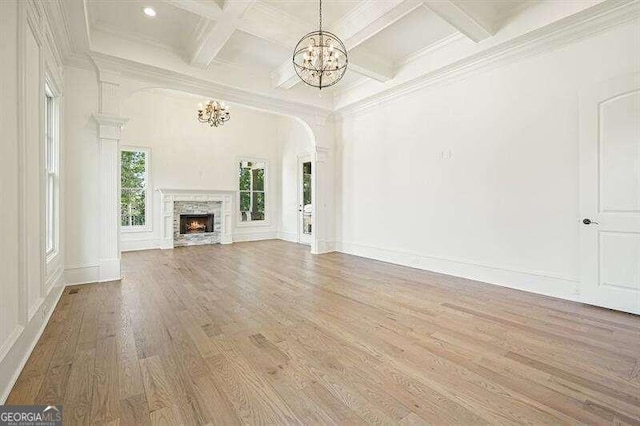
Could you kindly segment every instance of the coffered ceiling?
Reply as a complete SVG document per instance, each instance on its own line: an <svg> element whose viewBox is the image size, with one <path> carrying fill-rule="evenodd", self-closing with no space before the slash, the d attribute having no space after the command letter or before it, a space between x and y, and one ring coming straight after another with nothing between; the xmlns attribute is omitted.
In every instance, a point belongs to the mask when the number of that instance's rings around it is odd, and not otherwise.
<svg viewBox="0 0 640 426"><path fill-rule="evenodd" d="M304 85L295 74L291 61L292 50L303 35L318 28L318 0L54 0L62 3L72 30L72 43L75 51L99 53L177 72L277 98L318 105L333 110L335 97L364 84L375 90L382 90L395 84L406 70L424 62L426 57L451 49L453 59L470 55L516 35L523 34L601 3L611 3L615 0L573 0L569 2L553 2L538 0L323 0L323 26L343 40L349 52L349 66L345 79L319 96L317 90ZM154 17L146 16L143 11L148 6L157 13Z"/></svg>
<svg viewBox="0 0 640 426"><path fill-rule="evenodd" d="M291 89L299 83L290 62L291 51L299 39L318 25L318 0L86 0L92 38L99 38L105 33L125 39L168 49L181 56L193 67L207 68L213 63L223 63L230 66L251 67L271 75L273 88ZM447 22L452 11L443 12L430 10L429 2L417 0L324 0L323 7L324 27L341 37L352 54L350 71L355 75L352 81L368 78L384 82L393 78L394 67L414 54L460 30ZM457 13L470 21L476 19L487 24L489 34L497 17L502 18L524 0L492 0L480 2L468 0L459 2L461 6ZM152 7L157 13L155 17L148 17L142 13L143 7ZM456 25L469 25L458 18Z"/></svg>
<svg viewBox="0 0 640 426"><path fill-rule="evenodd" d="M90 29L92 33L109 33L124 39L132 39L153 45L168 48L178 52L187 51L191 46L197 28L201 21L201 17L185 10L176 8L169 4L158 1L150 1L132 0L128 1L116 0L91 0L87 2L90 23ZM143 7L152 6L157 14L155 18L150 18L142 13Z"/></svg>

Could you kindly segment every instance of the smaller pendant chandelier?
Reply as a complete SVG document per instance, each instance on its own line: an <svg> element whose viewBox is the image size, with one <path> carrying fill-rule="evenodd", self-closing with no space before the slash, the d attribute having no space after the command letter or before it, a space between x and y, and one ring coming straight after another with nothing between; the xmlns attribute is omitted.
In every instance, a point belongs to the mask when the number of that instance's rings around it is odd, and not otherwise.
<svg viewBox="0 0 640 426"><path fill-rule="evenodd" d="M348 63L347 52L345 46L339 38L333 34L322 29L322 0L319 0L319 30L307 34L300 40L295 48L293 56L293 63L295 71L302 81L309 85L320 89L334 85L343 77L346 71Z"/></svg>
<svg viewBox="0 0 640 426"><path fill-rule="evenodd" d="M217 127L221 126L230 119L230 113L228 108L224 102L220 102L216 100L211 100L204 106L199 103L198 116L198 120L203 123L208 123L212 127Z"/></svg>

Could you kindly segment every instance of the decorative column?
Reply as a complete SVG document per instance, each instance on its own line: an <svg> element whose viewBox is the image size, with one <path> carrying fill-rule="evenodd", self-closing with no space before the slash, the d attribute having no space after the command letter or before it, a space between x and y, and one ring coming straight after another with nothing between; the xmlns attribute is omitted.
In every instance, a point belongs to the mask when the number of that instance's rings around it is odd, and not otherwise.
<svg viewBox="0 0 640 426"><path fill-rule="evenodd" d="M314 187L312 193L315 216L313 226L315 230L311 250L312 254L320 254L335 251L335 184L334 180L335 172L334 158L333 154L335 143L335 124L332 117L322 116L317 116L309 123L315 138L313 182Z"/></svg>
<svg viewBox="0 0 640 426"><path fill-rule="evenodd" d="M99 89L100 93L99 112L92 115L98 126L99 160L99 282L118 280L121 279L121 268L120 261L121 257L119 240L120 236L120 151L119 144L122 126L129 120L119 116L119 75L111 72L99 70Z"/></svg>

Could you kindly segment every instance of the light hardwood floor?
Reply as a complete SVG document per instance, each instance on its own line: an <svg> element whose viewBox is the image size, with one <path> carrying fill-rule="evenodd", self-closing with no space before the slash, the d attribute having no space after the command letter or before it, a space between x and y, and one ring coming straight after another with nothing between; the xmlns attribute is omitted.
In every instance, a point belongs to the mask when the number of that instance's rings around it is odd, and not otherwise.
<svg viewBox="0 0 640 426"><path fill-rule="evenodd" d="M63 404L66 424L259 424L543 424L640 424L640 317L337 253L313 257L305 247L279 241L260 242L128 253L123 256L125 278L120 282L68 287L6 403L10 404Z"/></svg>

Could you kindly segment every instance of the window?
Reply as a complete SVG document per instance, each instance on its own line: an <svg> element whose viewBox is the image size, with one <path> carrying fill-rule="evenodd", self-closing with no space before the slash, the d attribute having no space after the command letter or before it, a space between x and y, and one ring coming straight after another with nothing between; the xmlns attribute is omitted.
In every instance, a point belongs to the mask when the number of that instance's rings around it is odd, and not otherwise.
<svg viewBox="0 0 640 426"><path fill-rule="evenodd" d="M256 161L240 161L239 166L239 206L241 222L261 221L265 221L265 205L266 201L265 196L266 162Z"/></svg>
<svg viewBox="0 0 640 426"><path fill-rule="evenodd" d="M124 230L147 230L149 221L148 184L149 150L143 149L123 148L121 151L121 225Z"/></svg>
<svg viewBox="0 0 640 426"><path fill-rule="evenodd" d="M47 257L57 250L58 243L57 239L58 233L58 218L59 192L58 185L59 181L58 160L59 145L58 140L59 136L58 131L58 107L57 100L50 86L45 83L44 114L44 128L45 162L46 185L45 194L45 225L46 239L45 246Z"/></svg>

